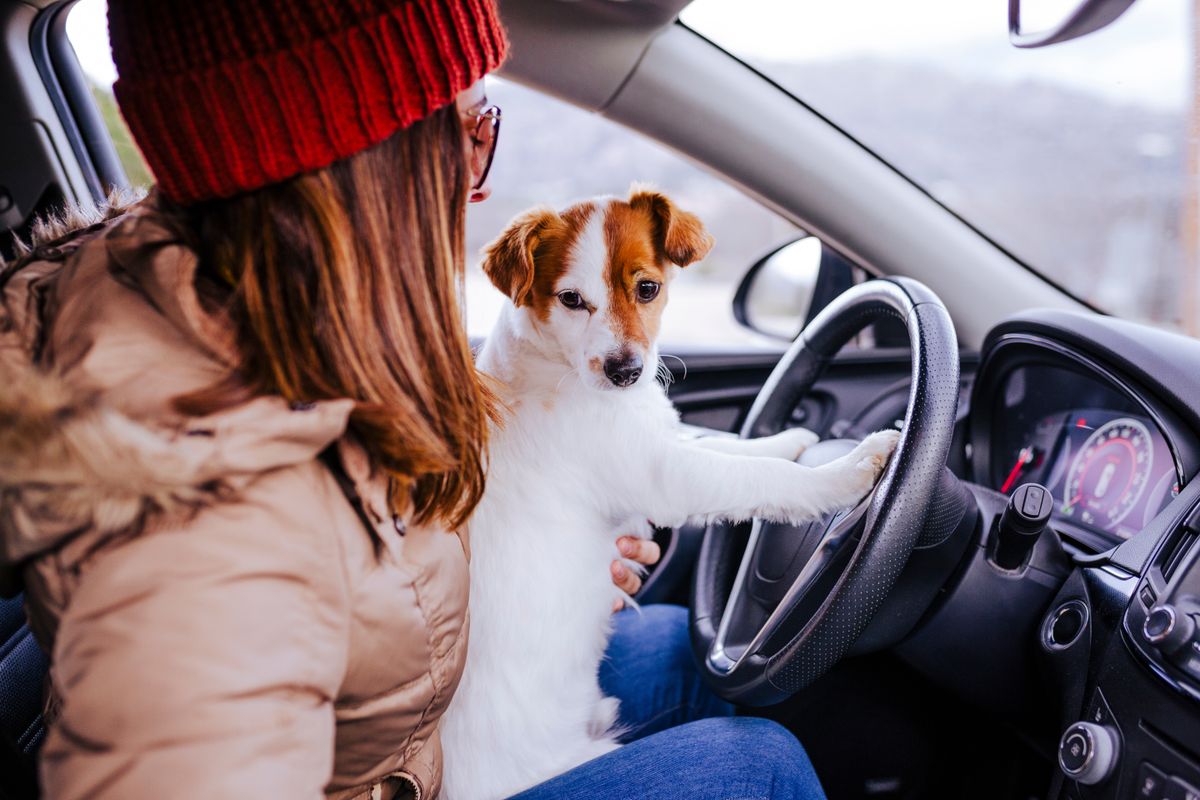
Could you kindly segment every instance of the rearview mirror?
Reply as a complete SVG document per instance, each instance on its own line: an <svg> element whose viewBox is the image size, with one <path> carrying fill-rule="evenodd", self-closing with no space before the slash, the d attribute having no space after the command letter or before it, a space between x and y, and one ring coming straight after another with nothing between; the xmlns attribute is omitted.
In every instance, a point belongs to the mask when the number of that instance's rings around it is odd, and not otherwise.
<svg viewBox="0 0 1200 800"><path fill-rule="evenodd" d="M1131 6L1134 0L1009 0L1009 29L1010 41L1014 46L1022 48L1037 48L1076 38L1097 30L1113 22Z"/></svg>

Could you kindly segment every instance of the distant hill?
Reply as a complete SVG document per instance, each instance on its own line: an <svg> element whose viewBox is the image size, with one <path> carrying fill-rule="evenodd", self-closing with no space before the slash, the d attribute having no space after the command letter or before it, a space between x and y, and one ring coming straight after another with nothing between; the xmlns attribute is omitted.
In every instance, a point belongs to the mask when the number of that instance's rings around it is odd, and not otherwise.
<svg viewBox="0 0 1200 800"><path fill-rule="evenodd" d="M1120 314L1161 320L1177 318L1178 280L1184 265L1179 223L1186 184L1186 119L1183 114L1118 103L1090 93L1039 82L1008 83L964 79L929 66L857 59L818 65L775 64L768 71L805 100L1014 253L1084 297Z"/></svg>

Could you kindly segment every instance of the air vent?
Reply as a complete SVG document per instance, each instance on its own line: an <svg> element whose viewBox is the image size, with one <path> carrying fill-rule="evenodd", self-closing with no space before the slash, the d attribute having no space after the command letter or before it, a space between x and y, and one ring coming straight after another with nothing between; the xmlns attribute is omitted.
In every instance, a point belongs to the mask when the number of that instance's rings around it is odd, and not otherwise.
<svg viewBox="0 0 1200 800"><path fill-rule="evenodd" d="M1197 530L1193 525L1194 522L1185 524L1176 535L1174 541L1165 549L1161 562L1161 570L1165 582L1169 582L1175 572L1190 550L1192 546L1200 536Z"/></svg>

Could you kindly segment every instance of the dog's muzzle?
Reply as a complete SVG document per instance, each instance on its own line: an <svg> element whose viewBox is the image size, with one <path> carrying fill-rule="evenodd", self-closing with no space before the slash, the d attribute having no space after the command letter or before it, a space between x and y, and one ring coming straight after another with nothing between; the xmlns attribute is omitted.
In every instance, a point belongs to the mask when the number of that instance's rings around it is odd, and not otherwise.
<svg viewBox="0 0 1200 800"><path fill-rule="evenodd" d="M635 383L641 377L643 365L641 357L635 354L620 354L607 357L604 363L604 371L611 383L620 388L625 388Z"/></svg>

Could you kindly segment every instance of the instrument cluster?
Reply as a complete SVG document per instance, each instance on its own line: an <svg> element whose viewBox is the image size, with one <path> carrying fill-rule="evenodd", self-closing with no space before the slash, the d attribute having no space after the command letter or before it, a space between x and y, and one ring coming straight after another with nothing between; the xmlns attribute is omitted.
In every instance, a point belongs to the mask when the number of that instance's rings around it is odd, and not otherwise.
<svg viewBox="0 0 1200 800"><path fill-rule="evenodd" d="M990 486L1006 495L1031 480L1047 487L1054 497L1056 519L1079 526L1111 539L1125 540L1146 526L1180 491L1181 481L1176 460L1162 430L1144 406L1106 381L1075 366L1032 361L1007 371L994 398L989 458Z"/></svg>

